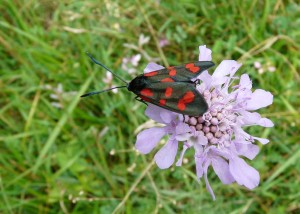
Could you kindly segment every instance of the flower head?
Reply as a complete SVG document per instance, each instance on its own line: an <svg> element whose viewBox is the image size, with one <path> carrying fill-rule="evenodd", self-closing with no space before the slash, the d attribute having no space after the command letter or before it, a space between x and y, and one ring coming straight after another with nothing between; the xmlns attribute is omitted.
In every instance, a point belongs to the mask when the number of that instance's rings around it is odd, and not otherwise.
<svg viewBox="0 0 300 214"><path fill-rule="evenodd" d="M273 101L272 93L259 89L252 92L252 83L247 73L241 76L237 85L232 86L234 80L239 79L234 75L241 65L233 60L223 60L211 76L206 70L197 78L201 80L201 84L197 86L197 90L203 95L209 107L208 111L202 115L198 117L183 116L150 104L145 111L146 115L157 122L165 124L165 127L154 127L143 131L138 134L136 143L136 147L141 153L145 154L150 153L164 135L169 135L169 140L156 154L154 158L158 166L162 169L168 168L174 163L179 145L183 148L179 158L176 163L176 166L181 166L185 152L189 149L194 149L194 156L196 168L196 173L198 178L204 177L206 184L208 190L215 200L215 196L207 178L208 167L211 166L223 184L229 184L235 182L250 189L255 188L259 183L260 178L258 172L252 167L248 165L242 157L252 160L259 153L259 147L254 144L256 140L263 144L269 143L267 139L252 136L242 129L246 126L257 125L265 127L273 127L273 122L266 118L262 118L258 113L251 111L271 105ZM211 50L201 45L198 50L200 50L199 61L211 61ZM144 71L145 73L163 68L163 67L154 63L149 63Z"/></svg>

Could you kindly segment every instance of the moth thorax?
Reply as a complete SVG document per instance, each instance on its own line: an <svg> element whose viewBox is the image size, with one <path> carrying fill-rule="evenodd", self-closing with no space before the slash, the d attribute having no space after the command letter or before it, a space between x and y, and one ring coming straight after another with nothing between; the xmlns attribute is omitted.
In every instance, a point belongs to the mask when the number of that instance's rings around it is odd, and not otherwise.
<svg viewBox="0 0 300 214"><path fill-rule="evenodd" d="M128 90L131 91L135 92L136 91L140 91L147 86L147 83L145 77L142 76L138 76L132 80L129 84L128 86Z"/></svg>

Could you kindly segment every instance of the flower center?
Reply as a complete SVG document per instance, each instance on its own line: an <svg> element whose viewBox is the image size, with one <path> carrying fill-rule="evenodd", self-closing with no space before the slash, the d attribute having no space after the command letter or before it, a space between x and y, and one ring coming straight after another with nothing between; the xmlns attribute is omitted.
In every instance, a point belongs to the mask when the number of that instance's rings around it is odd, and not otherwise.
<svg viewBox="0 0 300 214"><path fill-rule="evenodd" d="M199 132L207 138L210 145L215 145L223 147L227 147L230 146L231 139L233 131L231 124L235 122L237 117L232 109L232 105L228 101L224 101L224 97L215 88L213 91L205 90L202 95L203 95L209 106L209 110L202 116L197 117L193 117L185 115L184 121L194 130Z"/></svg>

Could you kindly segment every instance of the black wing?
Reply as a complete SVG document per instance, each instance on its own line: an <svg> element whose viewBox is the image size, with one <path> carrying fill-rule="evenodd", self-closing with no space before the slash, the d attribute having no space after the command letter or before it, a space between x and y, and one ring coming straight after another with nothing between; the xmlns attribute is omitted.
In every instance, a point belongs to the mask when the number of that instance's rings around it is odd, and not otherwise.
<svg viewBox="0 0 300 214"><path fill-rule="evenodd" d="M163 82L165 83L158 82L147 85L147 88L142 89L137 95L146 101L158 106L169 110L175 112L182 114L193 116L199 116L204 114L207 110L208 106L205 100L202 95L198 92L193 83L185 82Z"/></svg>
<svg viewBox="0 0 300 214"><path fill-rule="evenodd" d="M196 61L198 62L193 62L177 66L170 66L170 67L155 71L150 72L143 75L145 77L146 77L149 82L160 82L158 81L166 82L187 82L201 74L204 70L206 70L211 67L214 66L214 63L210 61Z"/></svg>

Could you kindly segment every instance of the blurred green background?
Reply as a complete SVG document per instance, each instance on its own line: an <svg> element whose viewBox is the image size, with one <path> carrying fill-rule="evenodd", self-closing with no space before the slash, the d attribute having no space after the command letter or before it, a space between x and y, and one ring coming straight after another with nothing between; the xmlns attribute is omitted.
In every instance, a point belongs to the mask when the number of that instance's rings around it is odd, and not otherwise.
<svg viewBox="0 0 300 214"><path fill-rule="evenodd" d="M0 7L0 213L201 213L300 213L300 155L299 134L300 74L300 7L297 1L268 0L264 1L194 1L190 0L170 1L83 1L65 0L61 1L37 0L19 1L3 0ZM142 72L148 62L153 61L163 65L176 65L198 59L198 46L203 44L212 49L214 62L218 64L225 59L234 59L244 64L237 74L249 73L253 81L254 88L262 88L274 94L274 104L258 112L275 122L275 128L255 127L247 130L252 134L270 139L270 143L261 147L260 153L250 164L260 172L261 180L259 187L250 191L236 184L224 185L210 169L209 179L217 197L215 203L206 189L202 179L200 184L196 181L192 150L186 154L188 162L179 168L174 166L167 170L161 170L151 162L156 150L145 156L137 153L134 148L137 131L154 124L144 115L145 105L135 101L134 96L125 89L83 99L78 98L83 93L123 84L116 79L111 80L104 70L92 63L84 52L89 51L99 60L127 80Z"/></svg>

